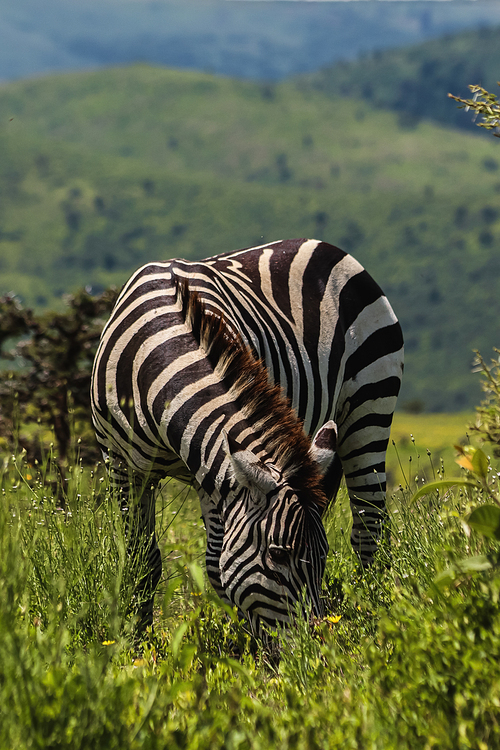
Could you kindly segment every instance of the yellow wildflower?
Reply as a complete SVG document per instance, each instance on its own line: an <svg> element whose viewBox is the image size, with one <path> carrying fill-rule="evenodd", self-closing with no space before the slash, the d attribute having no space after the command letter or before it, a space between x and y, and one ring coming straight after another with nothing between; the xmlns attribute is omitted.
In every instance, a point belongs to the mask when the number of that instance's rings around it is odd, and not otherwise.
<svg viewBox="0 0 500 750"><path fill-rule="evenodd" d="M331 623L336 624L339 622L342 616L340 615L336 615L338 616L328 616L324 619Z"/></svg>

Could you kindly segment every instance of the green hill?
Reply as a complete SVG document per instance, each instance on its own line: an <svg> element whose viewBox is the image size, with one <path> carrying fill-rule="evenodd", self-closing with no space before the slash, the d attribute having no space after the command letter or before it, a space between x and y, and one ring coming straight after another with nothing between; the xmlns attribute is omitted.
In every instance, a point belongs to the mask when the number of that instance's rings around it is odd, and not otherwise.
<svg viewBox="0 0 500 750"><path fill-rule="evenodd" d="M60 75L9 84L0 89L0 109L10 132L42 136L56 142L73 144L90 152L140 159L153 167L184 175L205 173L229 180L301 187L310 190L354 190L364 192L421 192L427 184L442 194L461 193L464 188L464 162L471 157L467 170L471 190L489 192L492 180L484 180L484 161L494 153L490 142L486 144L425 125L409 134L392 116L361 102L336 97L330 100L316 91L297 92L293 82L273 85L244 82L198 73L174 71L140 65L97 72ZM457 106L446 97L446 106L453 112Z"/></svg>
<svg viewBox="0 0 500 750"><path fill-rule="evenodd" d="M283 237L312 236L327 240L354 254L385 289L402 323L407 343L407 368L402 402L419 401L429 410L469 409L479 398L478 378L470 374L473 347L487 355L498 342L500 260L499 160L495 157L495 141L423 123L410 131L399 123L397 116L355 99L327 98L316 90L298 91L293 82L274 86L246 83L189 72L175 72L143 66L58 76L9 84L0 90L0 291L14 290L29 304L52 306L62 294L82 285L103 286L123 283L131 271L147 260L172 257L198 258Z"/></svg>
<svg viewBox="0 0 500 750"><path fill-rule="evenodd" d="M463 32L399 49L378 51L352 62L339 63L297 79L297 85L306 90L311 89L329 96L350 96L367 101L378 107L393 109L399 113L402 124L410 127L423 118L462 128L473 129L472 117L452 106L447 98L449 92L462 97L470 97L469 84L478 84L495 91L500 75L500 27L492 28L485 27L476 30Z"/></svg>

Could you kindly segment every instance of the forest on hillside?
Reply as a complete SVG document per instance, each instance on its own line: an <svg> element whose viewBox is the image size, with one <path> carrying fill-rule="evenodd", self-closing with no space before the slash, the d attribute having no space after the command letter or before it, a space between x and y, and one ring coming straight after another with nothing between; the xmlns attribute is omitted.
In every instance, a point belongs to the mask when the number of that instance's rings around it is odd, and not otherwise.
<svg viewBox="0 0 500 750"><path fill-rule="evenodd" d="M495 151L496 140L443 128L424 121L410 128L394 113L353 98L333 98L290 81L275 85L238 81L200 73L173 71L142 65L88 73L68 74L12 83L0 89L0 108L9 115L0 132L1 171L0 176L0 289L19 294L24 304L52 308L65 293L87 285L99 293L111 284L122 285L131 271L150 259L174 257L199 258L280 238L308 236L324 239L354 254L383 287L404 327L408 368L401 403L408 408L447 411L469 409L479 400L479 380L470 372L475 347L487 357L497 342L500 215L500 160ZM457 105L446 99L451 111Z"/></svg>
<svg viewBox="0 0 500 750"><path fill-rule="evenodd" d="M401 123L410 128L424 118L451 126L473 130L475 126L472 116L466 117L463 112L450 106L447 96L449 92L462 97L467 96L469 84L478 84L493 91L500 76L500 27L484 27L474 30L470 30L412 46L386 50L378 50L355 61L339 63L298 79L304 88L310 87L329 96L349 96L369 102L377 107L388 108L397 112Z"/></svg>

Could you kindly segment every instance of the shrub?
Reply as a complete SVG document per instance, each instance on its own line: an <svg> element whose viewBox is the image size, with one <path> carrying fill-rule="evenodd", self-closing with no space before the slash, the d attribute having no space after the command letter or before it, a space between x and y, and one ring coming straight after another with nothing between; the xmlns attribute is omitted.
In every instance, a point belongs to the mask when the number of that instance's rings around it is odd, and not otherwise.
<svg viewBox="0 0 500 750"><path fill-rule="evenodd" d="M62 312L51 311L39 314L24 308L16 297L9 295L0 298L0 354L4 359L15 360L15 369L0 371L0 406L3 418L0 424L0 449L11 452L23 447L30 462L41 461L40 438L48 432L54 436L61 465L67 460L70 450L76 451L75 423L80 423L80 430L85 432L85 439L79 446L79 458L93 464L99 457L97 447L90 430L90 379L93 360L104 323L116 300L118 290L111 288L95 296L84 290L66 297L66 310ZM13 340L18 342L7 352L1 348Z"/></svg>

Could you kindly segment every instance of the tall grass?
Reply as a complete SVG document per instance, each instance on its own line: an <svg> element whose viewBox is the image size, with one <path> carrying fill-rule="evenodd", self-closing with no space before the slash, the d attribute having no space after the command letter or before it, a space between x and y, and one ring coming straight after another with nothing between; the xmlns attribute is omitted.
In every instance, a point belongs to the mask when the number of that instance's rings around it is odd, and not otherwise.
<svg viewBox="0 0 500 750"><path fill-rule="evenodd" d="M256 748L481 748L500 747L500 576L496 569L474 577L460 576L446 589L435 584L436 574L465 555L496 552L497 543L468 533L460 518L482 498L458 493L409 505L410 488L398 491L390 503L391 543L385 541L374 567L362 575L350 548L348 498L342 494L326 524L331 548L324 588L326 618L315 622L301 619L286 633L278 633L279 656L253 643L234 613L219 602L206 585L202 561L205 538L196 499L179 485L166 484L157 510L165 573L156 598L155 628L140 645L133 641L130 609L137 572L129 570L121 515L102 472L83 470L77 460L58 489L50 456L38 467L27 466L22 454L5 460L1 478L0 531L0 748Z"/></svg>

